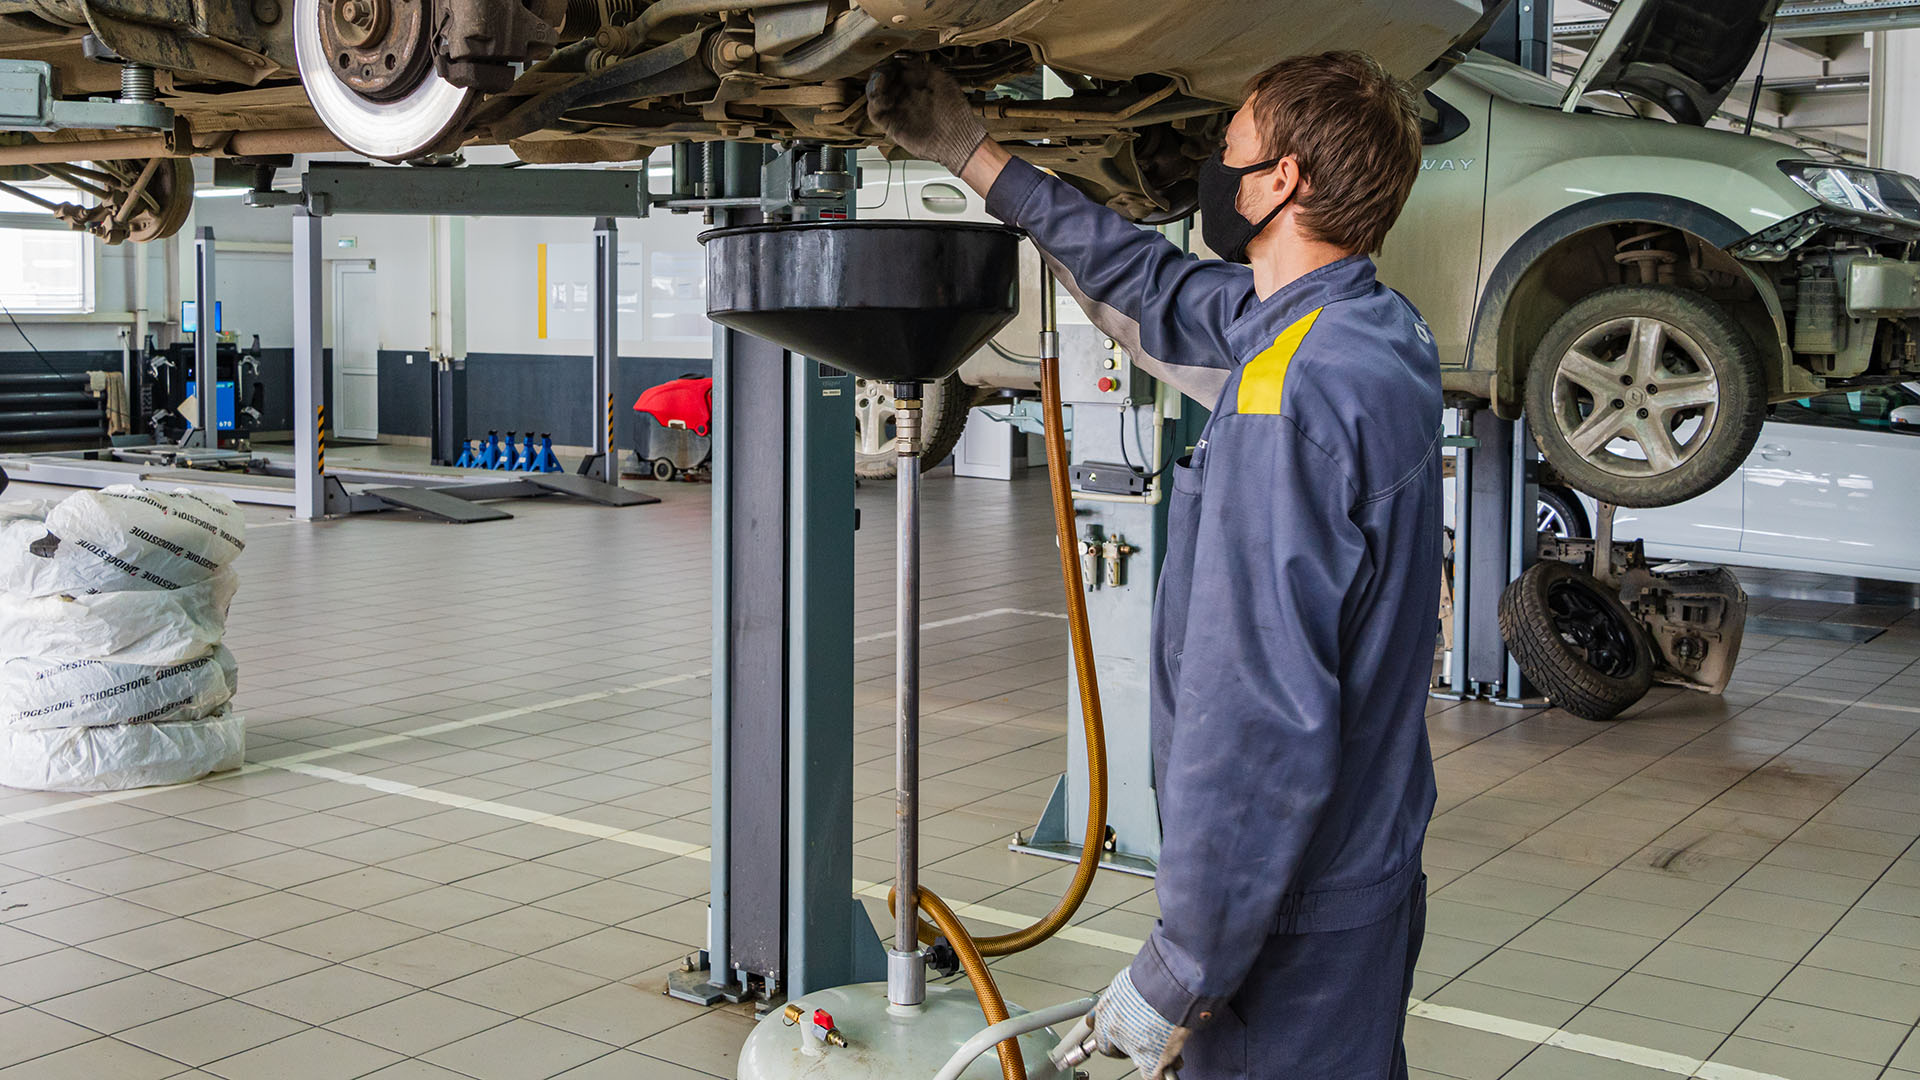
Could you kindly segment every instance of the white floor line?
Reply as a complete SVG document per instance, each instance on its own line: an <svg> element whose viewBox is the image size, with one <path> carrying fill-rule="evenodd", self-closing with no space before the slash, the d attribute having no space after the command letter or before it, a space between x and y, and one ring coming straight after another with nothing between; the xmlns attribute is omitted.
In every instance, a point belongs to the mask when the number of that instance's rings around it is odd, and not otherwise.
<svg viewBox="0 0 1920 1080"><path fill-rule="evenodd" d="M1001 616L1012 615L1037 618L1066 619L1068 615L1061 613L1010 608L999 608L922 624L921 630L937 629ZM895 631L888 630L854 638L854 644L864 644L895 637Z"/></svg>
<svg viewBox="0 0 1920 1080"><path fill-rule="evenodd" d="M1533 1044L1552 1046L1588 1056L1623 1062L1694 1080L1784 1080L1788 1078L1665 1051L1416 999L1409 1004L1409 1015ZM711 859L711 848L662 837L419 786L292 761L275 767L319 778L406 797L702 861ZM1056 935L1059 939L1109 950L1121 956L1132 956L1145 944L1142 939L1070 924ZM956 903L951 905L958 917L1013 928L1025 926L1033 920L1026 915L980 904ZM856 880L852 882L855 896L886 899L890 885Z"/></svg>
<svg viewBox="0 0 1920 1080"><path fill-rule="evenodd" d="M1920 707L1887 703L1840 699L1801 692L1783 690L1774 692L1772 696L1839 706L1916 714L1920 714Z"/></svg>

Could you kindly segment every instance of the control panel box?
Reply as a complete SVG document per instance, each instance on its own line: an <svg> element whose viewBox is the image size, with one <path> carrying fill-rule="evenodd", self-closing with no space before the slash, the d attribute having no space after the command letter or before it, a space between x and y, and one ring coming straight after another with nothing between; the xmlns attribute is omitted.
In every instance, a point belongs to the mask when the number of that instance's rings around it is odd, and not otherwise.
<svg viewBox="0 0 1920 1080"><path fill-rule="evenodd" d="M1060 365L1062 401L1068 404L1090 404L1118 406L1153 402L1154 384L1150 377L1136 368L1126 350L1098 329L1090 325L1065 325L1060 328Z"/></svg>

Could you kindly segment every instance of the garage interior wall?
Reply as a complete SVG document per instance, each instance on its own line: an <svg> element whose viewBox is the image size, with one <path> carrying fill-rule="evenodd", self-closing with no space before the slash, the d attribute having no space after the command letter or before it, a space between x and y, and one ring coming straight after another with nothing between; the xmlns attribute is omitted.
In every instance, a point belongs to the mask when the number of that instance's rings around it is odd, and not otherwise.
<svg viewBox="0 0 1920 1080"><path fill-rule="evenodd" d="M591 439L591 221L583 218L466 219L469 434L479 438L489 430L551 433L557 446L583 446ZM259 334L267 390L263 431L291 429L292 344L290 210L249 208L236 198L199 199L191 223L166 244L109 246L94 242L95 312L90 316L19 316L20 325L47 360L60 370L120 370L120 334L130 321L134 259L144 252L149 260L149 300L155 337L162 346L175 339L180 285L191 277L194 228L211 226L217 239L216 282L225 329L236 331L243 346ZM676 376L710 372L710 333L696 289L702 270L696 236L703 227L697 215L621 220L621 355L616 371L620 445L633 446L641 425L629 407L643 389ZM429 433L430 391L432 220L424 217L342 215L325 219L323 234L325 260L374 263L379 309L351 316L377 320L379 349L379 429L383 436L424 437ZM0 372L45 370L12 327L0 320ZM331 267L322 277L326 318L322 338L330 350L334 329ZM660 268L663 286L649 303L645 268ZM548 293L542 294L540 264L544 244ZM677 284L682 295L676 301L665 289Z"/></svg>

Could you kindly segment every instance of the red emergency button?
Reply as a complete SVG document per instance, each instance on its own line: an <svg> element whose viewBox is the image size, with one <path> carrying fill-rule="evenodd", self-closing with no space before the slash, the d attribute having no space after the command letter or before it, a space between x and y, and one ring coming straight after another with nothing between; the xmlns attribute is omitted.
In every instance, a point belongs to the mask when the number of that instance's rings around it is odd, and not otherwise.
<svg viewBox="0 0 1920 1080"><path fill-rule="evenodd" d="M1117 380L1111 377L1101 377L1097 383L1098 389L1102 392L1111 392L1117 388L1118 384Z"/></svg>

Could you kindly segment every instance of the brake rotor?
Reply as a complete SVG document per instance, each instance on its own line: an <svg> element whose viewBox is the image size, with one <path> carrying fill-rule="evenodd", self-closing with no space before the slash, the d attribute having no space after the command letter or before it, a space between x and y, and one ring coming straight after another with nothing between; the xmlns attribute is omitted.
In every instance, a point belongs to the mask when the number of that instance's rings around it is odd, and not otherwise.
<svg viewBox="0 0 1920 1080"><path fill-rule="evenodd" d="M404 160L450 149L478 92L450 84L433 69L427 22L427 0L294 0L296 59L302 82L319 118L334 135L357 153L389 160Z"/></svg>

